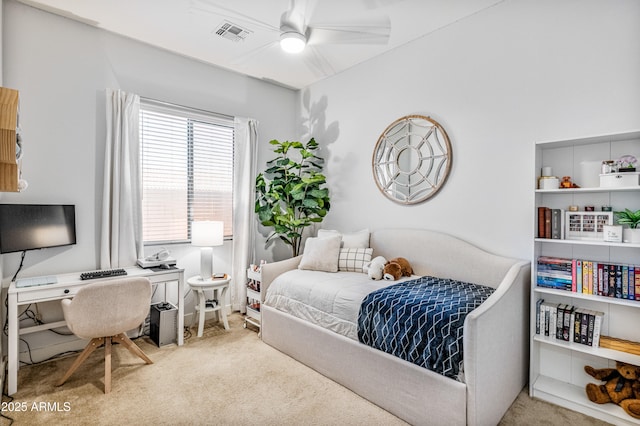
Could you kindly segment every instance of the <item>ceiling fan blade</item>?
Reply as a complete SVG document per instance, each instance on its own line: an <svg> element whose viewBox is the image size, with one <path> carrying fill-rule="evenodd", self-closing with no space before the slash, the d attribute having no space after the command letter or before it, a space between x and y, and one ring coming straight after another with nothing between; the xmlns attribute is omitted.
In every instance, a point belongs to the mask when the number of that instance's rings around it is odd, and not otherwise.
<svg viewBox="0 0 640 426"><path fill-rule="evenodd" d="M363 2L368 9L375 9L379 8L393 5L401 2L405 0L363 0Z"/></svg>
<svg viewBox="0 0 640 426"><path fill-rule="evenodd" d="M323 56L319 50L312 46L307 46L302 57L304 62L307 67L311 71L318 77L326 77L335 74L335 70L328 60Z"/></svg>
<svg viewBox="0 0 640 426"><path fill-rule="evenodd" d="M197 11L215 15L232 20L237 20L257 26L264 29L280 33L280 28L254 18L250 16L237 11L229 7L223 6L210 1L200 0L190 0L190 11Z"/></svg>
<svg viewBox="0 0 640 426"><path fill-rule="evenodd" d="M249 62L259 60L260 57L271 53L272 48L277 47L279 52L279 41L271 41L249 51L241 55L231 62L235 65L245 65Z"/></svg>
<svg viewBox="0 0 640 426"><path fill-rule="evenodd" d="M386 44L389 40L391 28L390 19L387 17L376 22L371 22L359 24L314 24L310 26L308 30L309 34L308 40L309 44L330 44L334 43L349 44Z"/></svg>

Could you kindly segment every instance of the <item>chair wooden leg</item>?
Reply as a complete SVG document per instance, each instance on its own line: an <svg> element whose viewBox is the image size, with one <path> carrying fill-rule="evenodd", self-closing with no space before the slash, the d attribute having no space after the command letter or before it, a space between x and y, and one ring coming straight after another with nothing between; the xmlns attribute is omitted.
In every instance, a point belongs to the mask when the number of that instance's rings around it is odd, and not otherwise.
<svg viewBox="0 0 640 426"><path fill-rule="evenodd" d="M111 374L112 364L111 360L112 348L112 340L115 339L119 343L123 344L130 352L139 357L147 364L151 364L154 362L124 333L115 336L98 338L93 338L74 362L65 374L55 385L60 387L90 355L99 347L104 343L105 347L105 362L104 391L106 395L111 392Z"/></svg>
<svg viewBox="0 0 640 426"><path fill-rule="evenodd" d="M116 339L127 348L130 352L144 360L146 364L151 364L154 362L124 333L122 333L113 337Z"/></svg>
<svg viewBox="0 0 640 426"><path fill-rule="evenodd" d="M98 347L102 345L104 338L93 338L77 358L72 365L65 374L56 384L56 386L60 386L66 382L66 381L75 371L88 357L91 353L95 351Z"/></svg>
<svg viewBox="0 0 640 426"><path fill-rule="evenodd" d="M105 377L104 381L105 387L105 394L110 393L111 389L111 363L112 341L112 337L105 337Z"/></svg>

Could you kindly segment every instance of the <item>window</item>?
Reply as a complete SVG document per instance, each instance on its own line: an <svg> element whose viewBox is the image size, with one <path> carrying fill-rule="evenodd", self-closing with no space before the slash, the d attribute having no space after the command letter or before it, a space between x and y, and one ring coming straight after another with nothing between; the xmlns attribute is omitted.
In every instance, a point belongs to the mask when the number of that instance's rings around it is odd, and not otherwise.
<svg viewBox="0 0 640 426"><path fill-rule="evenodd" d="M143 237L145 244L158 244L190 241L190 226L192 221L205 220L220 220L224 222L225 236L232 236L233 166L233 119L197 110L142 99L140 110L140 130L142 183Z"/></svg>

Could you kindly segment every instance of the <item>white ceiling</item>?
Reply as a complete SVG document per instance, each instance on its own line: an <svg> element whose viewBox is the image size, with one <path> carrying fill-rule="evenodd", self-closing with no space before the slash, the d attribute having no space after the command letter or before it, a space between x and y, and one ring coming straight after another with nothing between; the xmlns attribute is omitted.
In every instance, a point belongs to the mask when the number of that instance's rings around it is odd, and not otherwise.
<svg viewBox="0 0 640 426"><path fill-rule="evenodd" d="M278 45L281 14L290 7L291 0L18 0L23 3L174 52L244 74L294 88L301 88L467 17L505 0L296 0L296 6L305 6L305 18L310 26L325 24L343 24L354 25L388 20L390 24L390 36L385 44L315 44L296 55L283 52ZM216 34L216 29L226 20L250 32L243 41L232 41Z"/></svg>

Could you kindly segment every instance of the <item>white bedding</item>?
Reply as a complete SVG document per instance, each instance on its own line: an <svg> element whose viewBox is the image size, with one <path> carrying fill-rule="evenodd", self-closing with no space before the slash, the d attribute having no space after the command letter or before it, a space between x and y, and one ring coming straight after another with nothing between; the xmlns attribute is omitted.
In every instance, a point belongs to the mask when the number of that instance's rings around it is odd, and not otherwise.
<svg viewBox="0 0 640 426"><path fill-rule="evenodd" d="M403 277L397 281L371 280L367 274L352 272L339 272L333 273L295 269L278 276L269 287L264 304L303 319L357 341L357 322L360 306L365 296L371 292L415 277Z"/></svg>

